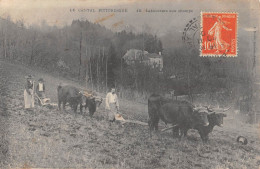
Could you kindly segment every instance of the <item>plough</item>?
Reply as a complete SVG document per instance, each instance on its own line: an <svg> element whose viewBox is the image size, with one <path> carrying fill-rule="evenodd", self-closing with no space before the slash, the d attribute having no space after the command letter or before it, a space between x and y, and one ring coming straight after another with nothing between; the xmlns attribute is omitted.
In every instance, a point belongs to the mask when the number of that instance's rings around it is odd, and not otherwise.
<svg viewBox="0 0 260 169"><path fill-rule="evenodd" d="M58 106L57 103L52 103L50 102L50 98L42 98L40 97L35 93L36 98L39 100L41 106L54 107Z"/></svg>
<svg viewBox="0 0 260 169"><path fill-rule="evenodd" d="M122 124L129 123L140 124L138 125L148 126L148 123L143 122L134 120L126 120L121 116L123 115L117 114L115 116L115 120L122 122ZM163 127L165 128L160 131L163 132L164 132L173 128L177 126L179 125L177 125L169 126L169 127L161 125L159 125L159 127Z"/></svg>
<svg viewBox="0 0 260 169"><path fill-rule="evenodd" d="M149 124L144 122L132 120L125 120L121 114L117 113L115 116L115 120L118 121L122 122L123 124L126 123L133 123L142 125L146 126Z"/></svg>
<svg viewBox="0 0 260 169"><path fill-rule="evenodd" d="M125 123L131 123L138 124L146 126L148 126L148 123L143 122L139 121L131 120L126 120L121 116L123 115L117 114L115 116L115 120L120 121L124 124Z"/></svg>

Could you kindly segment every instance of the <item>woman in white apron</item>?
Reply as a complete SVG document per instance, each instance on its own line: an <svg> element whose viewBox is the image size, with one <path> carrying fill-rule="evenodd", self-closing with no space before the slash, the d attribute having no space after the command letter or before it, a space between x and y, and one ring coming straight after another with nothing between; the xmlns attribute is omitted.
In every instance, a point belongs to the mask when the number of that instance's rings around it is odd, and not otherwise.
<svg viewBox="0 0 260 169"><path fill-rule="evenodd" d="M33 107L34 109L34 100L33 85L33 77L30 75L29 75L25 77L26 79L24 94L25 109L28 110L32 109Z"/></svg>

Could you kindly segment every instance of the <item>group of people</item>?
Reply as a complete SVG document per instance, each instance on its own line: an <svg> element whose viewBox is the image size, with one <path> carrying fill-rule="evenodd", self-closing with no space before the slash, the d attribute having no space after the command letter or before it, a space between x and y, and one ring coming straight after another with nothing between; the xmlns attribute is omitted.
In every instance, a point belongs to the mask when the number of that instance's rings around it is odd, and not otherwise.
<svg viewBox="0 0 260 169"><path fill-rule="evenodd" d="M25 76L26 79L24 93L24 97L25 109L28 110L32 110L34 107L34 84L33 77L32 75L29 75ZM36 90L36 93L39 98L38 99L39 105L40 103L40 98L44 98L45 96L45 86L44 81L41 77L38 81L38 83L35 90Z"/></svg>
<svg viewBox="0 0 260 169"><path fill-rule="evenodd" d="M106 98L106 108L108 116L108 120L111 122L113 122L115 121L115 117L119 110L119 105L118 98L116 93L115 88L111 88L111 91L107 93ZM34 107L34 84L33 77L32 75L28 75L25 77L26 79L24 94L24 98L25 108L27 110L32 110ZM40 98L45 98L45 87L44 80L41 78L40 78L36 87L36 93L38 97L39 106L40 104L41 106Z"/></svg>

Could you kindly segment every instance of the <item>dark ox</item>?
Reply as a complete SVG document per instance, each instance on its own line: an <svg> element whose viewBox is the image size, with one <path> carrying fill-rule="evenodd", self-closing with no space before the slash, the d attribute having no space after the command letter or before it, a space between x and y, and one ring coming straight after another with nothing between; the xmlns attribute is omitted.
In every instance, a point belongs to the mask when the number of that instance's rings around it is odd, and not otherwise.
<svg viewBox="0 0 260 169"><path fill-rule="evenodd" d="M69 103L74 112L76 113L78 105L82 105L83 101L83 96L81 92L76 87L70 86L58 86L57 90L58 92L58 107L60 111L60 107L62 103L63 105L63 110L65 110L65 107L66 103ZM80 106L80 112L82 112L82 106Z"/></svg>
<svg viewBox="0 0 260 169"><path fill-rule="evenodd" d="M93 97L87 97L80 92L80 90L75 87L71 86L58 86L58 106L60 111L60 107L62 103L63 104L63 108L65 111L65 107L66 103L69 103L74 112L76 113L78 105L80 105L80 112L82 113L83 106L86 110L88 108L90 116L92 117L97 108L102 102L102 97L101 99L91 96Z"/></svg>
<svg viewBox="0 0 260 169"><path fill-rule="evenodd" d="M214 112L212 113L207 116L208 117L209 125L207 126L197 125L193 128L196 129L197 129L203 142L207 142L209 138L208 135L212 132L214 127L217 126L222 127L223 123L223 118L227 116L226 115L222 113L216 113Z"/></svg>
<svg viewBox="0 0 260 169"><path fill-rule="evenodd" d="M80 107L81 111L84 106L85 109L88 108L90 116L91 117L92 117L97 108L98 107L99 107L102 102L103 99L102 98L90 97L84 97L85 103L85 105L82 105L81 103Z"/></svg>
<svg viewBox="0 0 260 169"><path fill-rule="evenodd" d="M192 104L186 101L172 100L168 100L159 95L153 94L148 99L148 108L149 120L148 122L150 130L150 135L152 130L158 130L158 124L160 119L166 123L167 124L169 123L177 126L173 128L173 133L174 135L182 136L186 136L188 130L192 128L197 125L201 125L206 126L209 124L207 117L208 114L206 112L202 112L198 111L193 108ZM180 130L181 134L179 135L178 132Z"/></svg>

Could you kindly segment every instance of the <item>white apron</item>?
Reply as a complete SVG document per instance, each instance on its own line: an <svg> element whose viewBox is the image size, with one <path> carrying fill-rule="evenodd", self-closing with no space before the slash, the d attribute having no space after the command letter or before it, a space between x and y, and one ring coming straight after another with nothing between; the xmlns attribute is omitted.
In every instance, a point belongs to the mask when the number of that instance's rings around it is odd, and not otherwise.
<svg viewBox="0 0 260 169"><path fill-rule="evenodd" d="M117 110L116 105L115 103L111 103L110 105L109 103L110 109L111 110L107 110L108 115L108 119L110 120L113 120L114 119L116 114L117 114Z"/></svg>
<svg viewBox="0 0 260 169"><path fill-rule="evenodd" d="M33 91L34 90L30 89L29 90L31 94L31 95L28 94L26 90L24 90L24 96L25 106L26 110L28 108L34 108L34 100Z"/></svg>

